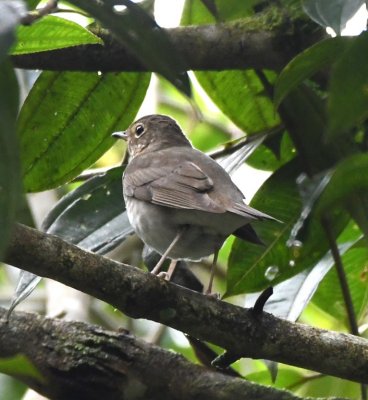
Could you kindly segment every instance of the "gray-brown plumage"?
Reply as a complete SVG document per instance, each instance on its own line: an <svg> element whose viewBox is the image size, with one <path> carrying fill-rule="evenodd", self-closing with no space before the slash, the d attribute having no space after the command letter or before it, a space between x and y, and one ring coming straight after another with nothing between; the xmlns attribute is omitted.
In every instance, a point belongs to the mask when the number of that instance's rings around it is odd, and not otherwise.
<svg viewBox="0 0 368 400"><path fill-rule="evenodd" d="M166 256L172 259L180 259L197 260L216 252L230 234L234 233L241 237L254 242L260 242L249 223L253 221L273 218L246 205L242 194L232 181L226 171L212 159L200 151L193 149L190 143L174 120L164 115L149 115L136 121L123 133L115 133L114 136L127 139L130 160L123 176L123 192L129 219L138 236L149 246L163 255L177 237L176 243Z"/></svg>

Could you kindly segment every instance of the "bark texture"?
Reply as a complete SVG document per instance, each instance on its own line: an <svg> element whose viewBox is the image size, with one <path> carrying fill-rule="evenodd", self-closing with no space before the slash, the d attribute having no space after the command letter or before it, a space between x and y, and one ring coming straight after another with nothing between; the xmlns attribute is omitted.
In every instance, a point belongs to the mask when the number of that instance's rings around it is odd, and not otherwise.
<svg viewBox="0 0 368 400"><path fill-rule="evenodd" d="M165 30L167 34L180 54L186 70L208 70L244 69L251 68L280 70L289 61L300 52L322 38L325 34L311 23L309 29L305 29L302 35L296 28L304 20L296 20L291 25L280 19L269 23L265 20L257 23L248 21L241 21L230 23L182 27ZM12 56L13 65L18 68L63 71L96 71L107 72L130 71L146 71L150 70L149 66L143 64L134 57L126 47L105 30L93 31L104 40L104 45L87 45L71 47L64 49Z"/></svg>
<svg viewBox="0 0 368 400"><path fill-rule="evenodd" d="M280 319L266 313L256 317L252 311L217 300L166 281L136 268L87 252L58 238L21 225L16 225L9 246L5 262L39 275L54 279L105 301L132 317L149 319L172 327L199 339L217 344L231 353L253 358L262 358L280 362L363 383L368 383L368 340L351 335L318 329Z"/></svg>
<svg viewBox="0 0 368 400"><path fill-rule="evenodd" d="M8 323L4 322L6 311L0 308L0 357L9 357L20 353L26 356L39 371L43 377L43 381L19 375L17 377L38 392L52 399L105 400L131 399L158 400L189 400L193 399L214 400L220 399L259 400L296 400L300 398L288 392L255 384L242 379L228 376L191 363L174 353L146 343L135 338L126 332L113 332L79 322L67 322L55 319L43 318L34 314L14 313Z"/></svg>

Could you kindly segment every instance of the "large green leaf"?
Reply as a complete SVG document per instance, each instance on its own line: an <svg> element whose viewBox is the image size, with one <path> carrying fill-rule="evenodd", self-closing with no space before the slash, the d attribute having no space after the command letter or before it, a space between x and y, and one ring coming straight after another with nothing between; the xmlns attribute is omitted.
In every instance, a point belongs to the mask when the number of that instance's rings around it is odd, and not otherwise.
<svg viewBox="0 0 368 400"><path fill-rule="evenodd" d="M195 75L201 85L212 100L221 110L226 115L236 124L242 129L248 133L254 133L277 126L280 122L272 102L264 89L264 87L254 70L240 71L233 71L210 72L200 71L196 72ZM203 4L197 1L187 0L184 8L181 25L212 23L214 22L214 17ZM227 21L248 16L253 13L253 1L246 2L232 1L222 1L216 3L220 18ZM275 81L276 75L270 71L264 73L272 84Z"/></svg>
<svg viewBox="0 0 368 400"><path fill-rule="evenodd" d="M16 117L18 110L18 83L10 63L7 60L0 63L0 222L0 255L2 255L8 240L11 227L15 216L17 204L21 195L20 165L19 160L18 142L16 137L15 126Z"/></svg>
<svg viewBox="0 0 368 400"><path fill-rule="evenodd" d="M121 41L128 47L129 51L137 57L141 63L151 70L159 73L167 79L180 90L190 97L191 94L189 80L183 60L180 54L164 30L160 28L148 13L138 5L128 0L122 0L118 2L111 0L98 1L82 0L71 0L69 1L89 13L98 20L116 36ZM117 7L125 6L125 10L121 11Z"/></svg>
<svg viewBox="0 0 368 400"><path fill-rule="evenodd" d="M33 87L23 106L19 117L18 130L21 146L21 155L23 170L24 184L27 191L39 191L58 186L77 176L80 172L98 159L114 143L110 132L126 128L133 120L141 104L147 89L149 81L149 74L127 73L109 73L105 74L72 72L43 72Z"/></svg>
<svg viewBox="0 0 368 400"><path fill-rule="evenodd" d="M22 400L27 389L26 385L18 380L10 376L0 373L0 399Z"/></svg>
<svg viewBox="0 0 368 400"><path fill-rule="evenodd" d="M334 265L334 260L330 251L313 267L303 271L296 275L274 286L272 296L265 305L264 310L276 316L287 319L291 321L296 321L310 301L313 295L316 291L320 283ZM250 294L246 296L246 301L244 305L246 308L253 307L261 292ZM351 241L343 244L339 246L340 254L344 254L359 240L360 234L358 237Z"/></svg>
<svg viewBox="0 0 368 400"><path fill-rule="evenodd" d="M360 123L368 117L368 77L367 73L368 65L368 32L364 32L358 37L354 38L353 42L343 54L333 67L330 82L330 89L328 107L328 115L329 123L327 135L328 142L333 142L337 136L348 133L349 129Z"/></svg>
<svg viewBox="0 0 368 400"><path fill-rule="evenodd" d="M281 103L285 96L289 94L291 90L308 78L312 76L317 72L322 69L333 64L351 43L353 39L349 37L336 37L324 40L318 43L299 54L283 69L278 78L275 85L275 89L274 100L276 107Z"/></svg>
<svg viewBox="0 0 368 400"><path fill-rule="evenodd" d="M342 255L342 260L357 318L363 322L366 315L368 303L368 270L367 266L368 250L363 241L362 247L351 248L346 254ZM336 270L332 269L327 275L320 285L312 300L319 307L340 320L344 320L348 327L347 314Z"/></svg>
<svg viewBox="0 0 368 400"><path fill-rule="evenodd" d="M271 100L265 91L263 85L255 72L251 70L245 71L195 72L196 77L203 88L213 101L232 121L249 134L258 132L278 126L280 124L280 120ZM265 73L272 84L275 79L276 75L272 72Z"/></svg>
<svg viewBox="0 0 368 400"><path fill-rule="evenodd" d="M269 221L264 221L254 225L258 233L265 243L264 247L255 245L236 239L233 245L229 259L228 267L226 296L244 293L259 291L272 284L276 284L314 265L321 259L328 249L328 244L318 218L312 218L308 225L307 234L302 241L293 239L292 243L289 242L291 231L300 216L301 208L301 202L296 182L301 170L300 164L295 160L283 166L270 177L261 188L251 202L252 206L275 217L284 222L280 224ZM345 225L346 219L336 214L334 222L337 235Z"/></svg>
<svg viewBox="0 0 368 400"><path fill-rule="evenodd" d="M75 22L69 21L63 18L52 16L46 16L29 26L19 26L17 30L17 41L15 46L12 50L12 54L15 55L39 52L58 49L73 46L85 44L103 44L103 41L92 33Z"/></svg>
<svg viewBox="0 0 368 400"><path fill-rule="evenodd" d="M367 193L368 187L368 174L366 173L368 170L368 154L362 153L364 154L356 154L345 159L338 164L334 170L329 181L317 202L315 211L320 215L332 210L334 207L348 204L352 197L357 196L361 193Z"/></svg>
<svg viewBox="0 0 368 400"><path fill-rule="evenodd" d="M302 161L303 170L311 176L324 170L331 167L341 155L350 149L346 144L343 148L339 142L327 145L323 139L327 124L326 120L325 103L314 91L305 85L301 85L290 92L281 104L279 108L279 112L293 142L299 156Z"/></svg>

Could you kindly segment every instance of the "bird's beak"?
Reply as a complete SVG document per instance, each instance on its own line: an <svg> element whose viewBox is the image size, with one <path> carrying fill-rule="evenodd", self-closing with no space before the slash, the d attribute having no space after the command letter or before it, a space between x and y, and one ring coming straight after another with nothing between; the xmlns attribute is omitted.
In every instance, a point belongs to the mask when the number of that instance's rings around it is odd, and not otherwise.
<svg viewBox="0 0 368 400"><path fill-rule="evenodd" d="M119 132L115 132L111 135L114 137L120 139L127 140L127 136L128 138L126 131L117 131Z"/></svg>

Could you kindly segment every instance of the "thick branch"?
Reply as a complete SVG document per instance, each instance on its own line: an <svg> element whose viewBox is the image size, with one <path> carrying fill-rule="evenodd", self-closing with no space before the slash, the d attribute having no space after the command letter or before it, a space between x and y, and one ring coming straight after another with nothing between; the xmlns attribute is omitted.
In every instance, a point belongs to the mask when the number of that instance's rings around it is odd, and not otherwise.
<svg viewBox="0 0 368 400"><path fill-rule="evenodd" d="M244 380L215 372L189 362L181 356L139 340L125 332L110 332L94 326L76 322L66 322L55 319L45 319L34 314L14 313L8 323L0 323L0 357L9 357L20 353L25 355L41 373L45 380L41 382L33 378L17 376L38 392L53 399L103 399L107 400L126 399L147 399L156 400L194 399L213 400L219 399L268 400L296 400L300 398L287 392L254 384ZM0 308L0 321L5 315L5 310Z"/></svg>
<svg viewBox="0 0 368 400"><path fill-rule="evenodd" d="M265 68L279 70L295 55L318 40L322 37L321 30L316 30L311 33L310 29L302 35L280 21L276 26L265 25L262 30L262 25L256 26L243 22L227 24L205 25L184 27L165 30L182 56L187 70L219 70L252 68L261 69ZM12 60L15 67L27 69L57 70L98 71L106 72L115 71L146 71L147 67L141 64L124 46L105 31L96 32L104 41L106 45L86 45L66 48L60 50L41 52L25 55L12 56Z"/></svg>
<svg viewBox="0 0 368 400"><path fill-rule="evenodd" d="M58 238L18 224L14 230L5 262L42 276L48 277L85 292L109 303L133 318L144 318L163 323L200 339L214 343L234 353L248 357L268 359L313 370L363 383L368 383L368 341L351 335L327 331L289 322L265 313L256 319L251 311L200 294L168 282L137 269L82 250Z"/></svg>

